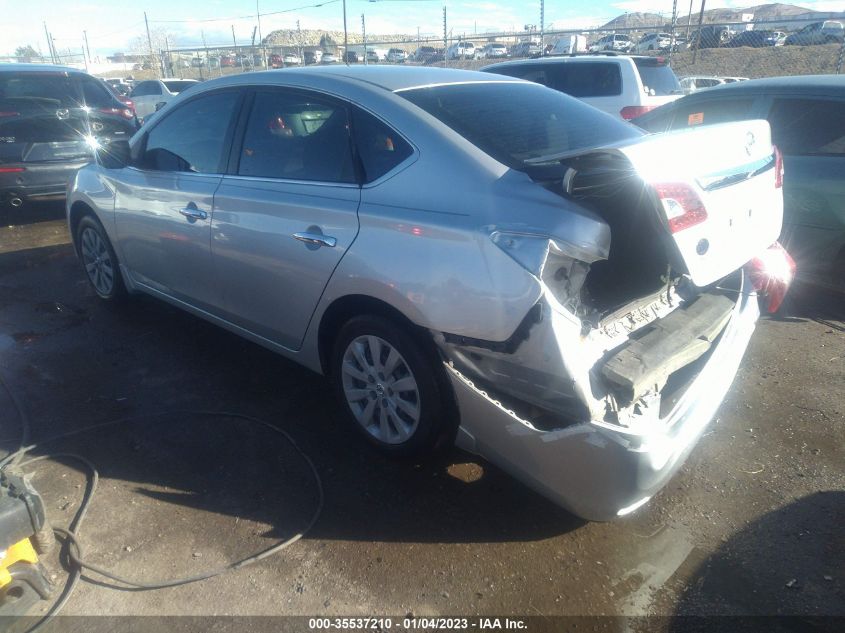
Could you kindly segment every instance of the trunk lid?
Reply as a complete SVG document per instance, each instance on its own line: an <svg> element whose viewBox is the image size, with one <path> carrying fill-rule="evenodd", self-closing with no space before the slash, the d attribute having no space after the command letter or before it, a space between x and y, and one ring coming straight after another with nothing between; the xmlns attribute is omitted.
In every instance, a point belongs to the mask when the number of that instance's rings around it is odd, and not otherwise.
<svg viewBox="0 0 845 633"><path fill-rule="evenodd" d="M775 242L780 234L783 214L782 190L777 181L779 166L771 140L769 124L764 121L743 121L652 136L634 144L617 148L624 154L647 185L646 194L652 197L663 224L671 234L692 280L698 287L711 284L740 267Z"/></svg>

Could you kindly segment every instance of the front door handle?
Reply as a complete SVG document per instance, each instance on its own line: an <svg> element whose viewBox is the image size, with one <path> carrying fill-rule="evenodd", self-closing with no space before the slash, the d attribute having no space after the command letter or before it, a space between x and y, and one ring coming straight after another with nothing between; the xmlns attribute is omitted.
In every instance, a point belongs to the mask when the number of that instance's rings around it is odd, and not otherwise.
<svg viewBox="0 0 845 633"><path fill-rule="evenodd" d="M337 243L336 238L316 233L304 232L293 233L294 238L305 243L318 246L335 247Z"/></svg>
<svg viewBox="0 0 845 633"><path fill-rule="evenodd" d="M203 220L207 219L208 215L207 212L199 209L195 206L190 205L185 208L179 209L179 213L186 217L189 221L193 222L199 219Z"/></svg>

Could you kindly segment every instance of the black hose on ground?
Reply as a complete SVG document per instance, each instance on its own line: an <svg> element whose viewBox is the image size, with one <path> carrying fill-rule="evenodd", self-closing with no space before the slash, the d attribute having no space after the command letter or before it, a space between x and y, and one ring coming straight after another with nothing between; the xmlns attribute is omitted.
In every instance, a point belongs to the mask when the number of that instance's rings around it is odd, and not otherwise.
<svg viewBox="0 0 845 633"><path fill-rule="evenodd" d="M62 457L73 459L83 464L89 471L88 484L79 508L68 528L53 527L54 532L65 541L69 575L62 593L44 617L26 633L32 633L42 627L66 605L84 571L96 574L126 587L142 590L160 589L179 586L204 580L251 565L280 552L302 538L313 527L320 515L325 501L321 478L312 461L287 432L268 422L251 416L229 412L186 410L176 410L121 418L88 426L48 438L37 444L29 444L30 430L29 420L22 405L0 373L0 383L9 395L20 419L22 430L21 448L0 461L0 469L13 465L22 468L44 460ZM99 480L99 474L94 464L82 456L70 453L57 453L39 456L23 461L27 453L47 443L79 435L103 428L141 421L162 420L175 415L200 417L235 418L259 425L283 436L307 464L314 478L318 498L315 510L305 528L287 539L247 557L218 568L188 577L150 582L121 577L103 568L86 561L80 539L80 530L94 496Z"/></svg>

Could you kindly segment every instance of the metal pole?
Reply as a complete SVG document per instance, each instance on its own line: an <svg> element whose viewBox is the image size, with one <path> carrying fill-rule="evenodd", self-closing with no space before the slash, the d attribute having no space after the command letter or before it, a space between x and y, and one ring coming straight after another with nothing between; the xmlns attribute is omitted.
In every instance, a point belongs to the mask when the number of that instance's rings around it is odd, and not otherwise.
<svg viewBox="0 0 845 633"><path fill-rule="evenodd" d="M87 61L91 62L90 51L87 36L87 31L83 29L83 32L85 47L87 57Z"/></svg>
<svg viewBox="0 0 845 633"><path fill-rule="evenodd" d="M837 74L842 74L843 62L845 58L845 40L843 40L843 44L840 48L837 67Z"/></svg>
<svg viewBox="0 0 845 633"><path fill-rule="evenodd" d="M296 24L297 26L297 37L298 51L300 62L300 64L304 64L304 60L302 39L300 23L300 20L297 20Z"/></svg>
<svg viewBox="0 0 845 633"><path fill-rule="evenodd" d="M262 60L266 68L267 64L266 48L264 44L262 35L261 26L259 6L259 0L256 0L256 12L259 41L261 45L262 53Z"/></svg>
<svg viewBox="0 0 845 633"><path fill-rule="evenodd" d="M671 65L671 58L673 49L675 46L675 32L677 16L677 0L673 0L672 20L670 34L670 39L668 55L669 62Z"/></svg>
<svg viewBox="0 0 845 633"><path fill-rule="evenodd" d="M344 37L344 46L343 57L344 61L347 65L349 64L348 53L348 42L347 21L346 0L343 0L342 4L343 6L343 15Z"/></svg>
<svg viewBox="0 0 845 633"><path fill-rule="evenodd" d="M447 8L444 4L443 11L443 33L444 55L444 69L447 65L447 50L448 46L447 37Z"/></svg>
<svg viewBox="0 0 845 633"><path fill-rule="evenodd" d="M696 62L698 50L700 46L701 38L701 30L702 26L706 0L702 0L700 13L698 25L698 31L697 35L695 48L693 53L693 57L692 64L694 65Z"/></svg>
<svg viewBox="0 0 845 633"><path fill-rule="evenodd" d="M48 47L50 54L52 63L56 65L56 58L53 50L51 36L50 36L45 20L44 25L45 35L47 39Z"/></svg>
<svg viewBox="0 0 845 633"><path fill-rule="evenodd" d="M206 58L206 63L208 63L208 49L204 35L204 30L201 30L201 37L205 51ZM202 68L202 63L199 67L200 71L200 78L203 79ZM211 69L209 66L209 78L211 78Z"/></svg>
<svg viewBox="0 0 845 633"><path fill-rule="evenodd" d="M689 38L690 38L691 22L693 0L690 0L687 25L686 32L686 41L688 46L691 45Z"/></svg>
<svg viewBox="0 0 845 633"><path fill-rule="evenodd" d="M364 48L364 64L368 66L366 35L365 16L363 12L361 15L362 28Z"/></svg>
<svg viewBox="0 0 845 633"><path fill-rule="evenodd" d="M153 50L152 46L147 14L148 13L144 12L144 16L147 36L148 42L150 63L152 67Z"/></svg>
<svg viewBox="0 0 845 633"><path fill-rule="evenodd" d="M540 33L541 47L542 51L540 55L545 56L544 30L544 0L540 0Z"/></svg>
<svg viewBox="0 0 845 633"><path fill-rule="evenodd" d="M83 47L85 46L81 47L81 51L84 62L85 67L85 71L88 72L88 61L85 52L85 48Z"/></svg>

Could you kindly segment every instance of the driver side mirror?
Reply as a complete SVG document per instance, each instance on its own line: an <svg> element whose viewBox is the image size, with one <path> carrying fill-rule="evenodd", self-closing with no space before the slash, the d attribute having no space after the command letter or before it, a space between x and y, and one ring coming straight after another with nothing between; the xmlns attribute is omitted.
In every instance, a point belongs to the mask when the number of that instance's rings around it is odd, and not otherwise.
<svg viewBox="0 0 845 633"><path fill-rule="evenodd" d="M128 140L115 140L108 143L99 143L95 151L97 163L107 169L119 169L124 167L130 163L131 159L131 152Z"/></svg>

